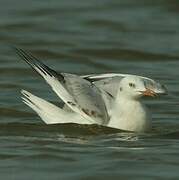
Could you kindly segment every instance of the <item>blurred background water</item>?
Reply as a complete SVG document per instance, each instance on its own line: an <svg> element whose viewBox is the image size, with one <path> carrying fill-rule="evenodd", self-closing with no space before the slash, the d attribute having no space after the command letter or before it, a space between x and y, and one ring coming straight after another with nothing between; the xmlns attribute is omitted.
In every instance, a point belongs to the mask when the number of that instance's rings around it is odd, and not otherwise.
<svg viewBox="0 0 179 180"><path fill-rule="evenodd" d="M59 1L36 0L26 1L22 0L14 1L0 1L0 150L0 178L6 180L55 179L62 180L71 179L75 180L115 179L179 179L179 89L179 0L148 0L144 1L140 0L110 0L96 1L77 0ZM51 67L58 71L81 74L115 72L136 74L151 77L166 85L169 91L169 96L145 100L153 114L153 132L146 134L136 134L122 133L100 127L81 127L77 125L61 125L47 126L38 118L36 114L22 103L20 97L20 89L26 89L37 95L53 102L58 102L59 100L44 81L23 62L16 55L11 46L21 47L29 51Z"/></svg>

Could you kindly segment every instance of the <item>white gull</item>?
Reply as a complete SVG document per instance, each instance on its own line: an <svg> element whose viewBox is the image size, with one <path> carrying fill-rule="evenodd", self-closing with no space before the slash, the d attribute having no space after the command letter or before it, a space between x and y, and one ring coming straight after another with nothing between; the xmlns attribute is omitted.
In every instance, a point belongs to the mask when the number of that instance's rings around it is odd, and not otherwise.
<svg viewBox="0 0 179 180"><path fill-rule="evenodd" d="M64 73L58 73L45 65L35 57L21 49L15 48L18 55L24 60L36 71L41 75L65 104L72 111L68 111L66 107L63 109L55 105L24 90L22 90L23 98L22 96L23 102L33 109L41 118L46 124L68 123L91 124L97 124L124 130L139 132L150 130L151 126L151 115L145 106L141 101L141 96L155 96L158 94L165 94L166 90L165 87L151 79L145 77L125 74L118 74L110 73L112 74L91 75L79 76L74 74Z"/></svg>

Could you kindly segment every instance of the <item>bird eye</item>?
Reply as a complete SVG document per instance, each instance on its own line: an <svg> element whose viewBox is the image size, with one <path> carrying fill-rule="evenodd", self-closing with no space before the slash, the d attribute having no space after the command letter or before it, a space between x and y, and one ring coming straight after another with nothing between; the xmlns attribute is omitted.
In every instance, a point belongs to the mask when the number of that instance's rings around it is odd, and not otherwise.
<svg viewBox="0 0 179 180"><path fill-rule="evenodd" d="M129 86L133 88L135 88L136 87L134 83L129 83Z"/></svg>

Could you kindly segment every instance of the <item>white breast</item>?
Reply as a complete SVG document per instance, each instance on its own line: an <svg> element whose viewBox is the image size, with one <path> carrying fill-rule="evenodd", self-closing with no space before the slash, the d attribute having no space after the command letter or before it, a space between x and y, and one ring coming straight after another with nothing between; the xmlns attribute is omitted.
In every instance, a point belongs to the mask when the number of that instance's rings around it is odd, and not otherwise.
<svg viewBox="0 0 179 180"><path fill-rule="evenodd" d="M151 116L145 106L140 102L136 100L124 99L120 98L120 101L116 101L113 107L112 111L112 115L108 125L110 127L117 128L125 130L140 132L143 132L151 128Z"/></svg>

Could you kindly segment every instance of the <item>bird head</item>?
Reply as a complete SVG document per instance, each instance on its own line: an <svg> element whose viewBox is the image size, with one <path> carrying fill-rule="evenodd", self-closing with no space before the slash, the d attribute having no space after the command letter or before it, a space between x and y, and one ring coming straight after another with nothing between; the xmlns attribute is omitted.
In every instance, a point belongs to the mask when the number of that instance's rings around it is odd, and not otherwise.
<svg viewBox="0 0 179 180"><path fill-rule="evenodd" d="M119 92L123 94L125 96L130 98L137 99L143 96L149 96L153 97L157 96L161 94L166 94L167 92L166 88L164 86L157 82L151 79L133 75L127 75L129 76L125 76L120 82L119 87Z"/></svg>

